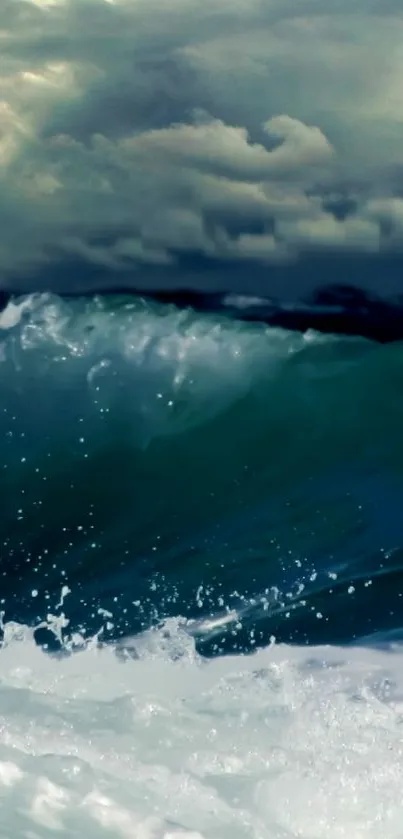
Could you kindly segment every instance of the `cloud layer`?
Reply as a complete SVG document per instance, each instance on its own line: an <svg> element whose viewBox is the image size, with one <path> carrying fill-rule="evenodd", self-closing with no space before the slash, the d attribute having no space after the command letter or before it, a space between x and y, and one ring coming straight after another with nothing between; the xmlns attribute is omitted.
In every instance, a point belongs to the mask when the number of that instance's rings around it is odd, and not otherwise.
<svg viewBox="0 0 403 839"><path fill-rule="evenodd" d="M228 277L242 274L245 291L254 270L265 276L315 254L376 255L401 252L403 236L403 16L396 0L235 0L1 0L0 21L0 287L36 287L46 276L55 287L94 283L98 273L104 283L141 285L172 283L185 285L214 275L214 283L230 285ZM62 264L81 266L77 273L60 271Z"/></svg>

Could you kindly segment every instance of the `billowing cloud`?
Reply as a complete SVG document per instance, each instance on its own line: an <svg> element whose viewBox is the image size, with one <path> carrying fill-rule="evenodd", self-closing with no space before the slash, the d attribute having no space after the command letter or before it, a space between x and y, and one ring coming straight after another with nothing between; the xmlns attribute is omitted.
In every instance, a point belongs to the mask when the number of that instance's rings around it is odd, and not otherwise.
<svg viewBox="0 0 403 839"><path fill-rule="evenodd" d="M0 288L40 285L45 272L55 286L85 283L86 268L118 285L173 282L188 285L198 260L214 267L214 284L227 272L274 271L280 266L293 266L306 254L376 255L401 252L403 242L403 17L397 1L348 0L139 0L2 0L0 18ZM79 280L59 270L63 262L82 266Z"/></svg>

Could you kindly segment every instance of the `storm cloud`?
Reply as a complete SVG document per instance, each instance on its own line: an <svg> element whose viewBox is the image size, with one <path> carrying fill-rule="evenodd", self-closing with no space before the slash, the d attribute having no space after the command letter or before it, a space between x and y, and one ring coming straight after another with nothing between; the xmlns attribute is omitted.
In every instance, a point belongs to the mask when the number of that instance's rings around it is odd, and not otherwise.
<svg viewBox="0 0 403 839"><path fill-rule="evenodd" d="M1 0L0 17L0 288L35 288L45 284L65 290L96 285L190 285L263 290L271 282L284 283L301 264L313 259L321 266L338 255L345 265L362 265L363 284L380 283L367 268L385 258L399 265L403 241L403 20L400 4L379 0L153 0ZM397 293L401 287L400 268L391 273L391 290Z"/></svg>

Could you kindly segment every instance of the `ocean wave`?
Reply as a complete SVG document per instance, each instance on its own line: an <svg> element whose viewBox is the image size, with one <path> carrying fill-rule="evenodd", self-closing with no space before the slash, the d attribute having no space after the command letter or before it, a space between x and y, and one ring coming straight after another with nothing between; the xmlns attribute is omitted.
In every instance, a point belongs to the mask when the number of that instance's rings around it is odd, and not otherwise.
<svg viewBox="0 0 403 839"><path fill-rule="evenodd" d="M2 605L8 618L37 625L52 607L60 587L68 585L71 627L96 630L99 607L113 613L109 637L125 636L179 612L192 621L197 645L207 654L265 645L273 634L282 641L345 643L400 627L403 472L403 350L400 344L383 346L358 338L293 333L231 318L123 296L65 300L49 295L37 295L10 302L0 316L0 432L3 443L1 478Z"/></svg>

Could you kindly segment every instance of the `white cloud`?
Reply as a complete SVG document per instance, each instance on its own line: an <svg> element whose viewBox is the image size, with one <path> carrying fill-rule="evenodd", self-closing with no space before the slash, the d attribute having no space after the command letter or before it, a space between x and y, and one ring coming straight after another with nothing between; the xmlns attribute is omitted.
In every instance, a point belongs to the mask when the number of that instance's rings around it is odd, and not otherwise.
<svg viewBox="0 0 403 839"><path fill-rule="evenodd" d="M177 0L162 3L158 0L3 0L0 16L0 225L0 285L6 286L68 256L118 273L158 266L179 269L183 255L197 253L208 258L263 264L294 259L306 250L375 253L403 244L403 85L403 21L397 5L374 6L373 0L358 0L353 6L345 0L237 0Z"/></svg>
<svg viewBox="0 0 403 839"><path fill-rule="evenodd" d="M262 182L296 172L309 166L320 165L330 162L332 155L331 147L319 128L306 125L282 114L266 122L262 127L270 139L279 142L271 152L261 144L250 142L247 128L227 125L221 120L206 119L195 124L177 125L138 134L124 141L120 147L127 154L140 155L169 163L239 179Z"/></svg>

